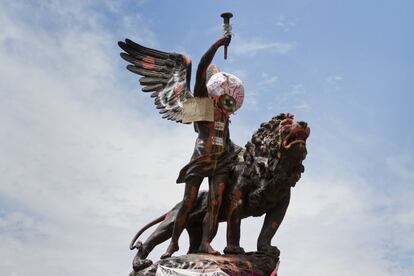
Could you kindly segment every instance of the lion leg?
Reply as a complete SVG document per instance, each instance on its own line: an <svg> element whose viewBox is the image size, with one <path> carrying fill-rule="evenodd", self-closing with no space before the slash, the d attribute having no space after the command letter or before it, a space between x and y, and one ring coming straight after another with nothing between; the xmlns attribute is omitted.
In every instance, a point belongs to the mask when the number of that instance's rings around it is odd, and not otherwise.
<svg viewBox="0 0 414 276"><path fill-rule="evenodd" d="M290 190L286 196L282 198L278 205L266 213L265 220L258 239L257 244L257 250L260 251L269 253L279 255L280 251L276 246L271 246L271 241L276 232L280 225L285 215L290 199Z"/></svg>
<svg viewBox="0 0 414 276"><path fill-rule="evenodd" d="M160 224L159 226L148 238L145 242L142 247L144 252L142 256L146 258L148 255L153 249L156 246L171 238L172 234L172 230L174 221L173 220Z"/></svg>
<svg viewBox="0 0 414 276"><path fill-rule="evenodd" d="M173 225L175 218L176 210L173 209L166 217L164 221L160 223L154 232L148 237L144 243L140 242L137 242L138 251L133 261L133 270L137 271L141 270L151 265L153 261L146 259L150 253L154 248L156 246L160 244L170 238L171 238Z"/></svg>
<svg viewBox="0 0 414 276"><path fill-rule="evenodd" d="M132 263L133 269L134 271L138 271L150 266L151 265L154 263L150 260L145 258L143 260L139 255L139 251L134 258Z"/></svg>
<svg viewBox="0 0 414 276"><path fill-rule="evenodd" d="M227 245L224 250L224 254L245 254L244 249L240 245L240 235L241 217L242 201L241 197L242 193L238 188L232 193L231 201L229 209L229 213L227 215L227 231L226 235L227 241Z"/></svg>
<svg viewBox="0 0 414 276"><path fill-rule="evenodd" d="M188 252L186 254L197 253L201 243L201 240L202 226L200 225L197 226L193 226L187 227L187 231L189 235L189 243L190 243Z"/></svg>
<svg viewBox="0 0 414 276"><path fill-rule="evenodd" d="M148 255L152 251L154 247L170 238L172 231L172 223L171 225L167 225L167 227L157 228L144 243L140 243L137 247L138 251L136 255L133 260L133 268L136 272L151 265L152 261L147 259Z"/></svg>

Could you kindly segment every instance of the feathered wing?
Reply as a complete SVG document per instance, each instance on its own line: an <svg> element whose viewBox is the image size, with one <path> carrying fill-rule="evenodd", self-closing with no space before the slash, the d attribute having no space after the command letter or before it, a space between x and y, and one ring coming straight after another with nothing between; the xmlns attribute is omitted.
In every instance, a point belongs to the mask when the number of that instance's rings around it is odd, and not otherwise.
<svg viewBox="0 0 414 276"><path fill-rule="evenodd" d="M120 54L122 58L130 63L127 67L128 71L144 76L139 79L143 92L152 92L151 97L155 98L154 102L156 107L163 118L178 122L182 121L183 104L185 100L193 96L190 89L191 71L191 61L189 57L176 53L169 53L147 48L128 39L123 42L121 41L117 44L125 51Z"/></svg>

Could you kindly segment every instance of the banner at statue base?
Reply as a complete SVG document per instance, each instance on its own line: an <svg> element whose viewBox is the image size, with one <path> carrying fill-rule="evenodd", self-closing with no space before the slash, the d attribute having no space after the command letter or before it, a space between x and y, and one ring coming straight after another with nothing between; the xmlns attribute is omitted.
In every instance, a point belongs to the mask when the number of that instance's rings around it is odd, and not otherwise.
<svg viewBox="0 0 414 276"><path fill-rule="evenodd" d="M230 276L219 268L207 269L194 269L190 270L186 269L170 268L164 266L158 265L157 271L156 272L156 276Z"/></svg>

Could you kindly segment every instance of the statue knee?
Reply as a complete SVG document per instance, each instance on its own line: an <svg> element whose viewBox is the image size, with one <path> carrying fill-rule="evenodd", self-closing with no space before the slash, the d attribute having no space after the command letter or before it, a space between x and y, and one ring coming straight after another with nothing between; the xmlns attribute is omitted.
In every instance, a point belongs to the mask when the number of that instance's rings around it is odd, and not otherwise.
<svg viewBox="0 0 414 276"><path fill-rule="evenodd" d="M215 208L219 209L221 206L223 198L223 194L222 192L218 192L211 196L211 204L213 208Z"/></svg>
<svg viewBox="0 0 414 276"><path fill-rule="evenodd" d="M218 210L220 206L219 205L219 201L217 199L213 199L212 201L211 199L210 206L213 211L214 211Z"/></svg>
<svg viewBox="0 0 414 276"><path fill-rule="evenodd" d="M230 211L228 215L231 217L238 217L240 212L241 212L242 206L243 203L241 199L240 200L234 201L232 202L230 207Z"/></svg>
<svg viewBox="0 0 414 276"><path fill-rule="evenodd" d="M187 208L191 207L193 205L194 199L192 196L185 196L183 199L183 206Z"/></svg>

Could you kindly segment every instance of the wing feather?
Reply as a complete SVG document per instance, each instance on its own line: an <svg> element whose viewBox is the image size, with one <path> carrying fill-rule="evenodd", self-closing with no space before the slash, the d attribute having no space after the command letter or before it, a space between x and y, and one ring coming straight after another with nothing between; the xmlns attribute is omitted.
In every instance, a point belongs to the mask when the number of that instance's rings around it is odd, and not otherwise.
<svg viewBox="0 0 414 276"><path fill-rule="evenodd" d="M161 83L152 85L146 86L145 85L142 89L143 92L148 92L157 91L157 92L161 90L161 89L165 86Z"/></svg>
<svg viewBox="0 0 414 276"><path fill-rule="evenodd" d="M132 72L143 76L152 77L159 77L169 79L170 77L170 76L164 73L157 72L150 69L139 67L135 65L129 65L128 64L127 69Z"/></svg>
<svg viewBox="0 0 414 276"><path fill-rule="evenodd" d="M168 79L159 77L141 77L139 80L140 84L144 86L145 85L160 84L158 83L166 84L168 83Z"/></svg>
<svg viewBox="0 0 414 276"><path fill-rule="evenodd" d="M117 43L123 51L120 55L124 60L130 63L127 67L129 71L142 76L139 80L143 92L151 92L151 96L154 100L155 107L159 110L159 113L163 115L162 118L178 122L182 122L182 113L184 101L193 96L190 89L191 69L191 60L186 56L176 53L168 53L145 47L127 38L124 42L121 41Z"/></svg>

